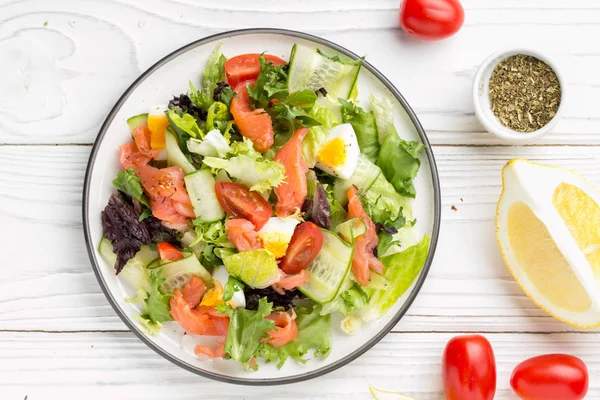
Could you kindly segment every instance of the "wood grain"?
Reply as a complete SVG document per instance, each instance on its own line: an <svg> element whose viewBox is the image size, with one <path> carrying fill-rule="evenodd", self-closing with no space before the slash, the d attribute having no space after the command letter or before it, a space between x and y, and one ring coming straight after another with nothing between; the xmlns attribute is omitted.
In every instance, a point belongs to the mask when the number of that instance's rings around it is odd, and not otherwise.
<svg viewBox="0 0 600 400"><path fill-rule="evenodd" d="M142 399L146 400L170 398L176 393L176 399L252 399L256 398L299 399L369 399L369 386L387 390L398 391L414 396L417 400L443 399L440 372L440 364L444 346L453 335L445 333L429 334L390 334L368 352L342 369L311 381L276 387L241 387L208 380L183 370L157 355L130 333L79 333L75 334L19 333L0 333L0 351L3 361L0 365L0 390L6 399L22 399L27 395L30 400L57 398L67 399L94 398ZM513 368L521 361L532 356L553 352L564 352L578 356L586 362L590 376L589 399L600 397L600 346L594 334L509 335L487 334L495 352L498 373L496 399L515 399L509 388L509 379Z"/></svg>
<svg viewBox="0 0 600 400"><path fill-rule="evenodd" d="M89 330L126 330L101 292L87 257L81 225L81 189L85 166L90 148L86 146L0 146L0 217L5 228L0 230L0 241L13 251L4 256L4 265L11 266L10 274L0 274L0 330L43 330L56 331ZM595 147L482 147L450 147L435 147L442 188L442 230L435 261L427 281L408 314L396 327L396 331L431 332L472 331L507 332L554 332L571 331L569 327L547 316L523 294L504 266L497 248L494 226L495 205L500 192L500 174L502 165L510 158L521 157L574 169L596 184L600 184L600 154Z"/></svg>
<svg viewBox="0 0 600 400"><path fill-rule="evenodd" d="M565 90L565 114L554 132L539 142L545 144L600 144L597 133L600 129L600 110L592 99L600 98L600 42L594 39L600 35L600 6L592 0L572 2L530 0L526 1L465 1L466 21L460 33L446 41L425 43L409 38L398 29L396 0L359 1L309 0L293 3L261 0L250 4L244 1L147 1L137 0L123 1L25 0L0 2L0 132L0 143L91 143L112 104L137 76L160 58L177 48L202 37L227 30L254 27L280 27L313 33L334 41L367 58L377 68L392 80L409 101L435 144L503 144L484 131L474 115L471 97L472 79L479 64L495 49L513 46L530 46L551 54L564 73L568 86Z"/></svg>

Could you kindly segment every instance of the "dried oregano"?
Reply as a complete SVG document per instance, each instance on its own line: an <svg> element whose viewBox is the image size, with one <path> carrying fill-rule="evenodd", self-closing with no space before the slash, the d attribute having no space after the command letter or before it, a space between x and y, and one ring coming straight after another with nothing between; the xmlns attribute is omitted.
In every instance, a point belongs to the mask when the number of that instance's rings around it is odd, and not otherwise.
<svg viewBox="0 0 600 400"><path fill-rule="evenodd" d="M555 116L561 101L561 88L556 74L549 65L534 57L523 55L516 55L507 58L498 64L492 74L489 84L489 98L492 111L502 124L511 129L521 132L533 132L544 126Z"/></svg>

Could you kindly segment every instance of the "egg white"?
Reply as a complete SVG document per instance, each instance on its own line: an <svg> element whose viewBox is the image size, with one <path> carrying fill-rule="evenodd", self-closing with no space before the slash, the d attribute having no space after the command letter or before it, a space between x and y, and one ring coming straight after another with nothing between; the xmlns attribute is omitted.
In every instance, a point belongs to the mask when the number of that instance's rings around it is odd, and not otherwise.
<svg viewBox="0 0 600 400"><path fill-rule="evenodd" d="M263 243L263 248L273 251L274 248L282 248L284 253L286 251L296 226L300 223L298 220L292 217L285 218L275 217L271 217L267 222L258 232L258 236ZM284 255L273 253L278 257L282 257Z"/></svg>
<svg viewBox="0 0 600 400"><path fill-rule="evenodd" d="M345 123L336 126L332 128L326 140L322 143L321 148L317 154L316 167L329 174L344 179L349 179L353 174L357 165L360 151L356 135L351 124ZM337 138L341 138L344 143L344 150L345 154L344 161L341 165L330 165L319 157L319 154L322 148L328 143Z"/></svg>
<svg viewBox="0 0 600 400"><path fill-rule="evenodd" d="M222 286L224 288L228 280L230 275L224 266L218 266L214 268L212 276L213 280L218 281ZM245 296L243 290L235 291L231 300L236 308L245 308L246 304Z"/></svg>

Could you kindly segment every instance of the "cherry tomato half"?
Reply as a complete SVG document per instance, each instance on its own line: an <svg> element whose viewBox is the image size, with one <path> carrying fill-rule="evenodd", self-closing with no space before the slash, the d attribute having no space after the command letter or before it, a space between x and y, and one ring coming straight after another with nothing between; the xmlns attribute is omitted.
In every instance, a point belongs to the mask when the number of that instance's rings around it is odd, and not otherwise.
<svg viewBox="0 0 600 400"><path fill-rule="evenodd" d="M157 248L159 255L160 259L163 260L175 261L183 258L184 256L180 251L168 242L157 242Z"/></svg>
<svg viewBox="0 0 600 400"><path fill-rule="evenodd" d="M464 11L462 6L458 0L403 0L400 12L400 24L403 30L412 36L426 40L439 40L453 35L462 27L464 20Z"/></svg>
<svg viewBox="0 0 600 400"><path fill-rule="evenodd" d="M579 400L584 398L588 390L588 371L584 362L576 357L563 354L549 354L528 359L516 366L512 374L510 384L516 394L523 400L545 400L550 399L573 400Z"/></svg>
<svg viewBox="0 0 600 400"><path fill-rule="evenodd" d="M237 84L246 80L256 79L260 72L260 62L259 60L260 54L256 53L257 54L244 54L228 59L225 64L225 71L229 85L232 86L236 86ZM276 65L284 64L287 62L280 58L269 54L263 54L264 58L268 61L272 62Z"/></svg>
<svg viewBox="0 0 600 400"><path fill-rule="evenodd" d="M286 254L282 259L279 265L280 269L287 274L297 274L311 265L322 248L323 242L323 235L318 226L311 222L305 222L298 225L295 230L290 241Z"/></svg>
<svg viewBox="0 0 600 400"><path fill-rule="evenodd" d="M260 230L270 218L272 214L272 209L268 202L257 192L251 191L245 186L241 184L230 182L216 182L215 189L218 201L228 215L234 218L243 218L248 220L254 224L256 231Z"/></svg>
<svg viewBox="0 0 600 400"><path fill-rule="evenodd" d="M488 340L480 335L466 335L452 338L447 344L443 356L443 381L446 400L493 400L496 389L496 369L494 353Z"/></svg>

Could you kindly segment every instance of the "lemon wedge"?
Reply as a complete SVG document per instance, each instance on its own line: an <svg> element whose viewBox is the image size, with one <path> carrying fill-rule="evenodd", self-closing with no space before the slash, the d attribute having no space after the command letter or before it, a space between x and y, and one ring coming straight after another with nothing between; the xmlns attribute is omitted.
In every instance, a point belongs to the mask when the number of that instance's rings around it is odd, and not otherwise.
<svg viewBox="0 0 600 400"><path fill-rule="evenodd" d="M600 192L583 178L569 170L535 163L522 159L515 159L507 163L503 170L503 189L497 206L496 223L497 238L505 263L525 294L550 315L572 326L585 329L600 326Z"/></svg>
<svg viewBox="0 0 600 400"><path fill-rule="evenodd" d="M409 397L400 393L381 390L373 387L369 387L369 389L374 399L379 400L415 400L411 397Z"/></svg>

